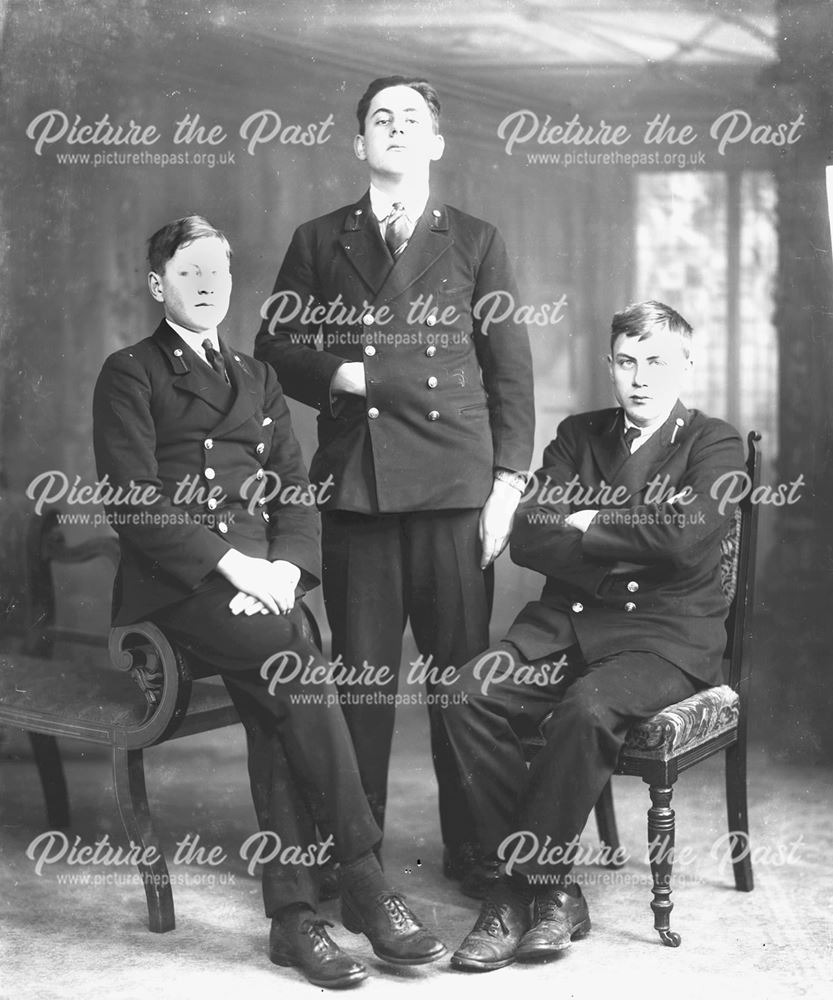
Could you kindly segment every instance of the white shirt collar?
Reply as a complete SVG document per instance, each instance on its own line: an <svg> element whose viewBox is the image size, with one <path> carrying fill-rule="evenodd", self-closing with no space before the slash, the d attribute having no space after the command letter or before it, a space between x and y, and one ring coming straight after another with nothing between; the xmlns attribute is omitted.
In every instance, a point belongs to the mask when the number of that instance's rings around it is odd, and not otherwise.
<svg viewBox="0 0 833 1000"><path fill-rule="evenodd" d="M632 454L645 444L663 425L669 418L671 411L671 410L652 424L645 427L639 427L640 435L631 442L630 449L630 453ZM625 430L638 426L630 421L626 413L623 411Z"/></svg>
<svg viewBox="0 0 833 1000"><path fill-rule="evenodd" d="M177 324L166 318L166 322L174 331L200 358L208 363L202 344L205 339L209 339L215 351L219 351L219 342L218 333L216 328L200 332L191 331Z"/></svg>
<svg viewBox="0 0 833 1000"><path fill-rule="evenodd" d="M424 212L429 196L429 189L425 184L403 192L394 199L382 193L371 183L370 188L370 198L371 208L382 229L384 235L384 224L392 209L394 201L403 202L405 213L410 221L415 224Z"/></svg>

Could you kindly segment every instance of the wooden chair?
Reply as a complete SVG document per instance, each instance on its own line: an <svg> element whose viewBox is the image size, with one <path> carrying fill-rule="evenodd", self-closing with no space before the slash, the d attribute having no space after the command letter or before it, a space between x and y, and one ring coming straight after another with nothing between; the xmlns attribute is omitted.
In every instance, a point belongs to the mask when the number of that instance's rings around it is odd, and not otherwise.
<svg viewBox="0 0 833 1000"><path fill-rule="evenodd" d="M758 509L752 498L760 477L760 434L753 431L748 434L747 472L751 486L738 506L722 546L721 583L729 608L723 670L728 684L706 689L665 709L630 730L614 774L638 776L649 786L648 837L652 882L654 926L663 944L675 948L682 942L679 934L670 930L672 868L675 839L675 814L671 806L673 787L680 773L721 751L725 752L725 783L729 834L736 890L750 892L754 887L749 848L746 767L747 721L751 659L749 653L753 605ZM611 787L608 782L595 807L597 828L611 867L621 867L621 850L615 819ZM528 757L538 751L542 739L526 740Z"/></svg>
<svg viewBox="0 0 833 1000"><path fill-rule="evenodd" d="M47 818L51 828L69 826L69 809L65 779L56 737L75 739L106 746L111 750L116 802L128 840L141 849L135 853L143 859L137 866L145 889L150 931L163 932L175 928L173 897L165 856L151 820L145 782L144 749L163 742L239 723L239 717L223 685L210 678L208 670L183 656L154 624L146 622L111 629L109 637L55 625L54 565L102 559L109 563L108 580L119 556L116 537L99 537L74 546L67 546L56 509L35 517L21 508L5 513L0 524L0 549L6 557L2 579L4 648L16 637L18 646L0 652L0 725L19 727L29 734L46 801ZM88 656L69 659L56 653L59 642L86 649ZM306 607L308 638L320 647L321 639L314 619ZM112 666L96 662L94 650L108 649Z"/></svg>

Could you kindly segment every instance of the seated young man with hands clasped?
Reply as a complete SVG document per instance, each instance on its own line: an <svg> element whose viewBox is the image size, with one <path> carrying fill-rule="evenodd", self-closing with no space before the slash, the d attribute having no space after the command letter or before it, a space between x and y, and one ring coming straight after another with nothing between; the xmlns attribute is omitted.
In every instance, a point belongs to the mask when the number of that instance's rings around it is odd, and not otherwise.
<svg viewBox="0 0 833 1000"><path fill-rule="evenodd" d="M296 652L304 663L328 667L317 648L305 637L299 596L319 582L319 522L314 506L294 501L311 490L278 378L269 366L225 345L216 332L227 311L231 292L230 247L224 235L198 215L166 224L149 239L149 291L165 312L153 335L106 358L94 395L94 439L98 475L130 502L108 506L108 515L120 538L121 556L114 592L114 624L150 619L187 652L217 669L236 705L247 732L252 793L261 829L276 831L283 845L312 848L317 825L339 864L343 919L348 929L366 934L379 958L401 965L429 963L445 954L445 946L423 927L383 875L374 852L382 837L364 795L351 740L333 684L315 685L322 698L300 702L301 679L272 684L262 665L276 654ZM326 987L350 986L367 977L366 967L335 945L318 916L315 879L309 867L273 861L263 866L263 890L267 917L271 917L270 957L276 964L300 967L312 983Z"/></svg>

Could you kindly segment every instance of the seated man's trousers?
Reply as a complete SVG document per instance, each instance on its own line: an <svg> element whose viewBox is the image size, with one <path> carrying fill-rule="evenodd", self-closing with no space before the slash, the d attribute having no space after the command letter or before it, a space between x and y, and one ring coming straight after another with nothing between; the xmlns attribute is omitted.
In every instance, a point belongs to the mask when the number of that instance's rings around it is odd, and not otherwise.
<svg viewBox="0 0 833 1000"><path fill-rule="evenodd" d="M332 683L303 684L299 671L284 670L285 682L275 682L275 671L260 675L263 662L284 651L297 653L303 666L329 666L318 649L303 634L303 611L298 605L289 615L233 615L227 607L236 590L225 580L216 576L195 590L192 596L151 616L164 632L190 655L218 670L239 712L247 735L249 778L259 826L280 836L282 847L309 848L321 842L315 830L335 841L329 856L337 862L350 861L374 849L382 838L364 795L352 742L338 700L338 691ZM292 903L318 904L315 868L297 863L281 864L278 857L263 866L263 893L267 916ZM273 837L265 845L277 843Z"/></svg>
<svg viewBox="0 0 833 1000"><path fill-rule="evenodd" d="M505 860L518 848L514 872L562 877L571 870L578 840L591 811L614 770L629 726L694 693L702 684L657 654L632 651L586 664L577 645L530 662L507 640L468 663L448 691L453 696L443 715L484 851ZM521 739L540 732L547 741L527 769Z"/></svg>

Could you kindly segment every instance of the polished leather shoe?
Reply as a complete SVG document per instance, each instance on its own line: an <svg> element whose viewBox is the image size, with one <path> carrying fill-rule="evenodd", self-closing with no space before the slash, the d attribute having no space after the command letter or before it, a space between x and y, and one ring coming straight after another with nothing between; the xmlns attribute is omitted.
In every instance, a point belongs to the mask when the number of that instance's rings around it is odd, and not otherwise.
<svg viewBox="0 0 833 1000"><path fill-rule="evenodd" d="M423 926L398 894L388 890L367 896L359 896L342 883L341 895L342 903L342 920L346 928L353 933L364 933L369 940L374 952L380 958L395 965L418 965L434 962L446 954L446 947Z"/></svg>
<svg viewBox="0 0 833 1000"><path fill-rule="evenodd" d="M530 904L518 891L507 885L502 884L493 890L483 904L480 914L472 930L452 956L451 963L454 968L469 971L490 971L509 965L514 961L517 947L531 925Z"/></svg>
<svg viewBox="0 0 833 1000"><path fill-rule="evenodd" d="M327 934L326 928L334 926L327 921L316 918L305 918L292 926L273 918L270 932L269 951L270 960L275 964L285 967L299 967L311 984L326 988L345 988L354 986L365 979L368 974L364 965L342 950Z"/></svg>
<svg viewBox="0 0 833 1000"><path fill-rule="evenodd" d="M443 873L446 878L460 881L461 891L470 898L485 899L501 879L501 864L496 861L488 861L483 858L479 845L467 841L454 847L445 846L443 857Z"/></svg>
<svg viewBox="0 0 833 1000"><path fill-rule="evenodd" d="M570 946L571 941L585 936L591 928L588 906L580 890L578 896L571 895L562 889L536 890L532 928L523 936L515 954L518 961L542 961L553 957Z"/></svg>

